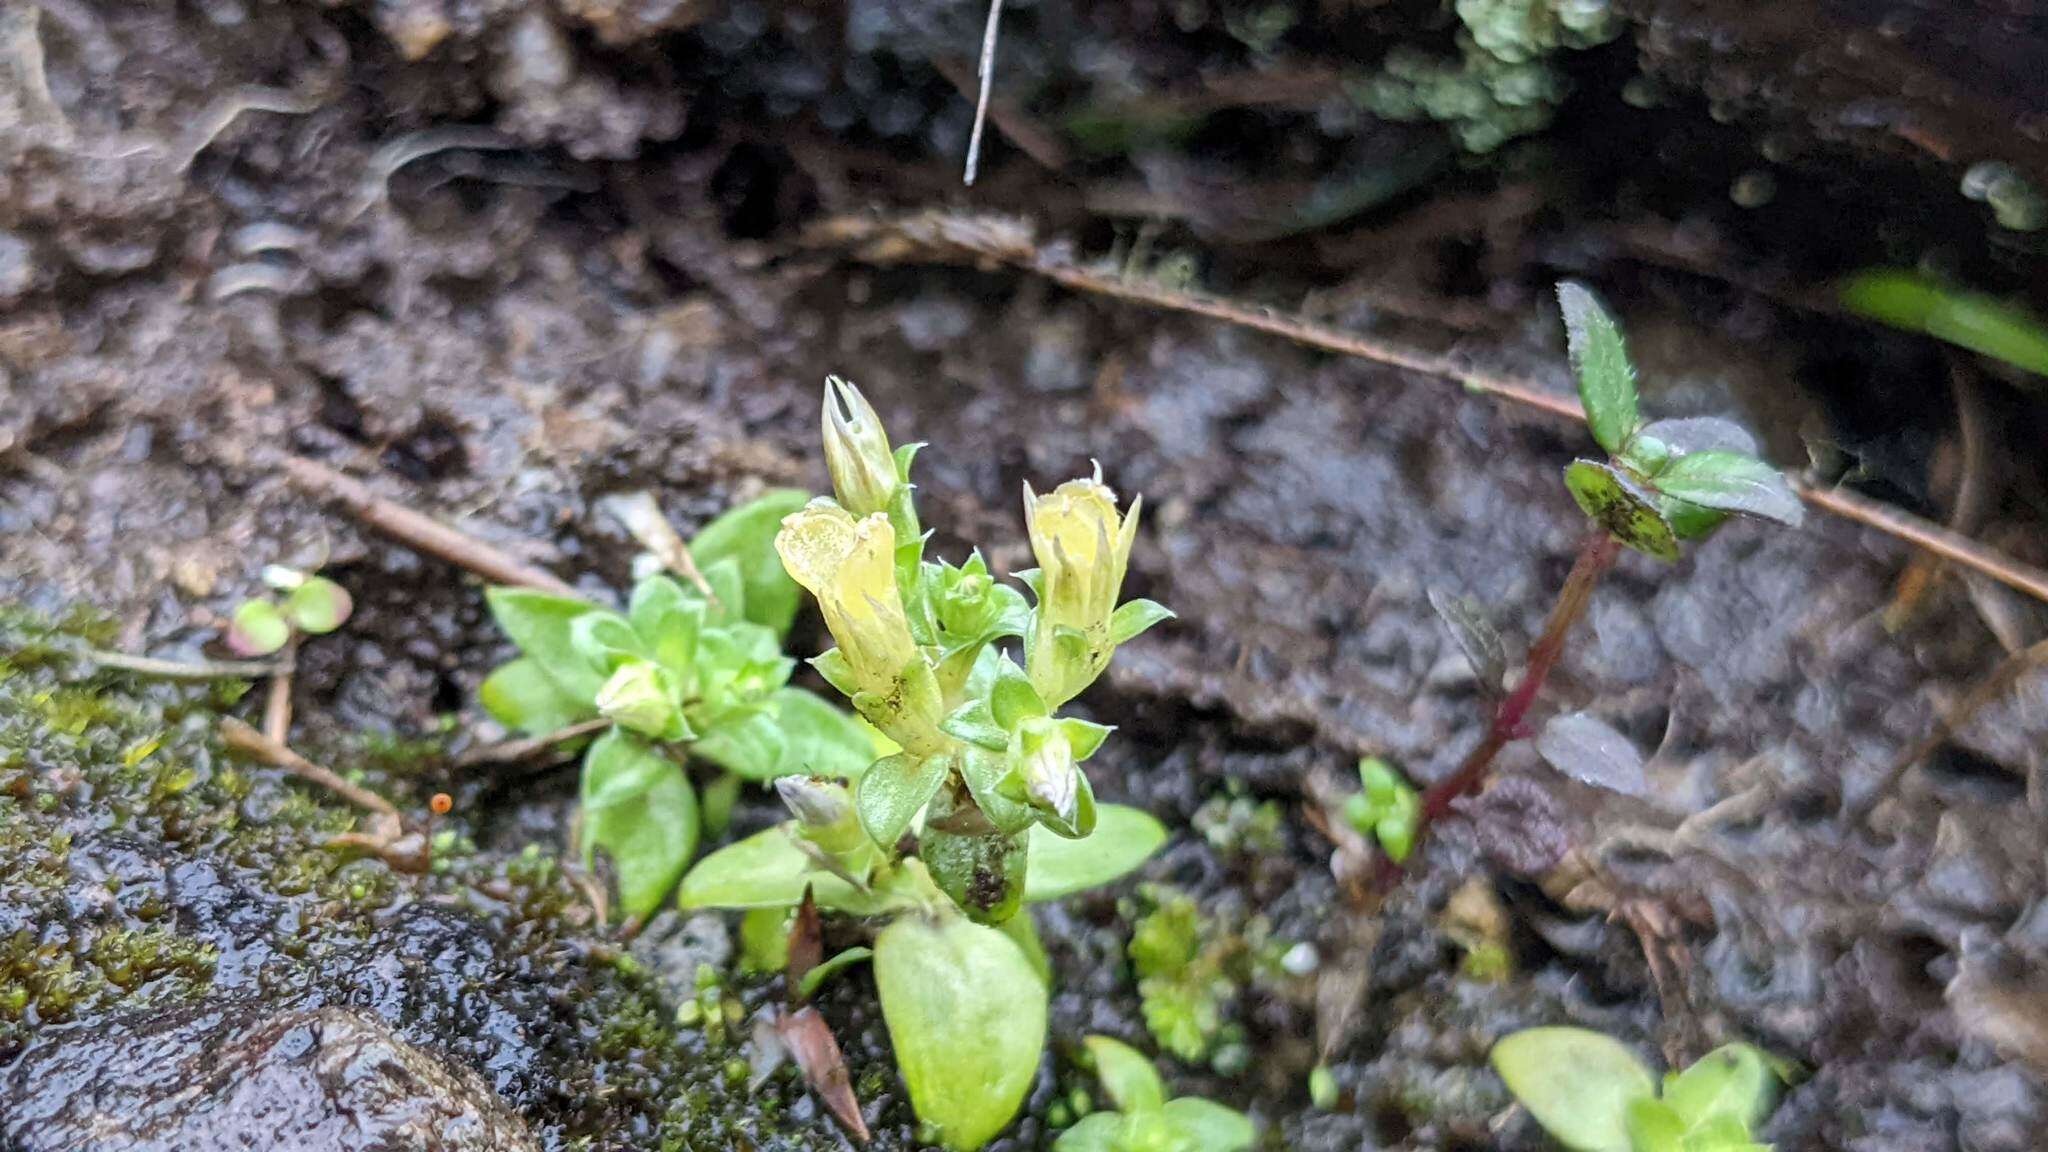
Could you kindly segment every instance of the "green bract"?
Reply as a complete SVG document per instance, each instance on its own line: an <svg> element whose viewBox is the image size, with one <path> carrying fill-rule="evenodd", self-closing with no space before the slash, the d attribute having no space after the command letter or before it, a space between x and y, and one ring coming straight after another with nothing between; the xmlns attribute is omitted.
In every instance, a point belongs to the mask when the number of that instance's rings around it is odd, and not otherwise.
<svg viewBox="0 0 2048 1152"><path fill-rule="evenodd" d="M637 583L624 614L579 599L517 588L492 588L486 596L494 618L523 655L492 672L481 687L481 703L498 721L519 732L543 736L595 718L613 725L584 754L583 852L609 856L618 879L622 912L643 919L658 907L694 853L700 826L696 794L678 755L683 748L737 776L763 781L798 773L851 778L865 768L875 748L873 737L857 721L810 693L786 684L795 663L781 653L781 636L793 616L798 594L773 555L772 538L781 517L804 500L803 494L780 489L713 520L690 546L704 578L704 588L658 574Z"/></svg>
<svg viewBox="0 0 2048 1152"><path fill-rule="evenodd" d="M1682 1072L1664 1076L1661 1099L1650 1070L1625 1046L1599 1033L1568 1027L1545 1027L1510 1034L1494 1046L1490 1060L1517 1099L1559 1143L1576 1152L1749 1152L1766 1149L1751 1137L1773 1109L1786 1074L1786 1066L1753 1046L1737 1043L1718 1048Z"/></svg>
<svg viewBox="0 0 2048 1152"><path fill-rule="evenodd" d="M1588 427L1597 443L1611 455L1608 461L1578 460L1567 468L1565 482L1579 506L1600 528L1630 548L1665 561L1677 559L1678 541L1705 536L1732 514L1747 514L1796 526L1803 520L1803 506L1782 473L1757 457L1754 442L1739 427L1713 417L1643 423L1639 412L1634 370L1618 327L1587 288L1568 281L1557 287L1572 363Z"/></svg>
<svg viewBox="0 0 2048 1152"><path fill-rule="evenodd" d="M1149 1059L1123 1043L1104 1036L1091 1036L1084 1041L1106 1093L1119 1110L1092 1113L1074 1124L1055 1143L1056 1152L1242 1152L1253 1144L1257 1132L1251 1120L1240 1112L1198 1097L1165 1098L1164 1084Z"/></svg>
<svg viewBox="0 0 2048 1152"><path fill-rule="evenodd" d="M976 1148L1008 1123L1034 1076L1043 1042L1050 972L1023 906L1115 880L1139 866L1165 840L1165 829L1143 812L1097 802L1083 767L1111 730L1059 710L1104 672L1116 648L1172 614L1150 601L1117 602L1137 527L1137 501L1126 514L1099 477L1064 483L1041 499L1026 491L1026 520L1039 569L1018 575L1036 600L998 581L977 552L960 564L928 559L908 473L917 445L894 448L874 409L854 386L835 378L827 382L822 424L836 498L811 499L783 515L773 543L790 578L811 592L836 645L810 663L886 740L810 740L805 779L785 778L777 786L796 819L714 852L683 877L678 899L683 908L781 909L796 906L809 889L818 910L886 920L873 948L874 971L899 1065L919 1115L949 1148ZM804 713L785 704L758 738L796 745L789 720ZM722 743L691 708L677 703L707 756ZM631 658L660 660L644 636ZM501 693L530 687L523 675Z"/></svg>

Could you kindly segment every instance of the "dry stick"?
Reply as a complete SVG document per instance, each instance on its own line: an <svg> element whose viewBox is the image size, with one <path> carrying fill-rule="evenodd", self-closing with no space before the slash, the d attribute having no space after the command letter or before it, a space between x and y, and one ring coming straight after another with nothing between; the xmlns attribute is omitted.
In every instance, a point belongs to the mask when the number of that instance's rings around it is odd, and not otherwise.
<svg viewBox="0 0 2048 1152"><path fill-rule="evenodd" d="M2042 640L2006 658L1939 721L1933 731L1893 761L1882 780L1844 813L1844 822L1852 824L1865 818L1881 799L1892 793L1907 772L1950 738L1985 706L2008 691L2024 676L2037 667L2048 663L2048 640Z"/></svg>
<svg viewBox="0 0 2048 1152"><path fill-rule="evenodd" d="M526 587L568 597L579 596L569 584L544 570L517 559L499 549L399 503L377 496L363 483L329 467L301 457L286 456L282 467L291 484L316 497L334 501L360 522L416 550L459 566L494 584Z"/></svg>
<svg viewBox="0 0 2048 1152"><path fill-rule="evenodd" d="M613 723L608 719L601 717L580 722L545 734L475 747L466 751L456 759L455 766L465 768L483 765L518 762L549 750L565 742L601 731Z"/></svg>
<svg viewBox="0 0 2048 1152"><path fill-rule="evenodd" d="M1004 264L1039 275L1074 290L1203 317L1262 332L1311 348L1450 380L1472 391L1583 424L1583 410L1575 399L1549 392L1532 380L1477 369L1456 357L1351 333L1278 312L1090 271L1035 248L1016 222L985 218L950 218L927 215L886 222L844 217L825 222L812 233L824 242L852 246L858 255L877 263L923 260L949 262L965 256L971 262ZM2016 561L1970 538L1896 508L1844 490L1814 486L1788 474L1790 485L1808 504L1891 536L1981 574L2048 604L2048 571Z"/></svg>
<svg viewBox="0 0 2048 1152"><path fill-rule="evenodd" d="M180 661L95 649L87 653L87 660L102 667L160 679L188 681L201 681L221 679L258 679L288 673L293 669L290 662L249 660L216 660Z"/></svg>
<svg viewBox="0 0 2048 1152"><path fill-rule="evenodd" d="M219 728L223 739L230 747L247 753L274 767L282 769L329 790L355 805L368 811L397 820L401 817L398 810L389 800L343 778L329 769L309 761L284 744L233 717L223 717Z"/></svg>
<svg viewBox="0 0 2048 1152"><path fill-rule="evenodd" d="M976 179L982 142L992 93L996 50L1003 0L991 0L977 73L980 83L975 116L964 170L964 184L971 187Z"/></svg>
<svg viewBox="0 0 2048 1152"><path fill-rule="evenodd" d="M299 643L298 635L293 635L285 650L289 666L272 676L266 699L262 732L280 745L288 744L292 715L292 697L293 677L290 665L294 664Z"/></svg>

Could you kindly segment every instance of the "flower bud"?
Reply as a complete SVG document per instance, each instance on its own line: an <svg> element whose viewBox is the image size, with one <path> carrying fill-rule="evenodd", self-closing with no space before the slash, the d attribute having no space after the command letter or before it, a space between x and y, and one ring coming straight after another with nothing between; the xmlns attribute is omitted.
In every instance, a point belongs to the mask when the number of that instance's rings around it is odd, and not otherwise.
<svg viewBox="0 0 2048 1152"><path fill-rule="evenodd" d="M860 824L849 786L829 778L786 776L775 779L776 792L795 817L800 844L813 860L828 870L859 884L865 881L879 855Z"/></svg>
<svg viewBox="0 0 2048 1152"><path fill-rule="evenodd" d="M832 781L799 776L785 776L775 779L776 792L800 824L808 829L832 827L855 814L849 790L842 784Z"/></svg>
<svg viewBox="0 0 2048 1152"><path fill-rule="evenodd" d="M820 497L784 519L775 545L788 573L815 597L849 671L856 692L877 699L869 719L905 747L923 751L943 745L935 727L942 713L935 683L928 674L913 678L914 673L926 671L898 590L895 563L895 535L887 516L877 511L857 520L834 501Z"/></svg>
<svg viewBox="0 0 2048 1152"><path fill-rule="evenodd" d="M822 416L824 450L838 502L857 517L888 510L900 482L889 440L876 412L854 385L837 377L827 377Z"/></svg>
<svg viewBox="0 0 2048 1152"><path fill-rule="evenodd" d="M1025 487L1026 520L1031 546L1040 566L1038 620L1029 659L1030 678L1050 706L1057 707L1089 685L1107 665L1112 649L1111 622L1135 536L1141 501L1134 500L1128 515L1119 515L1114 492L1100 482L1098 477L1068 481L1041 498Z"/></svg>
<svg viewBox="0 0 2048 1152"><path fill-rule="evenodd" d="M1027 795L1033 804L1068 822L1074 821L1078 804L1079 774L1071 745L1060 725L1051 719L1027 720L1019 727L1017 741L1019 756L1018 768Z"/></svg>
<svg viewBox="0 0 2048 1152"><path fill-rule="evenodd" d="M650 661L632 660L620 666L601 687L594 701L600 715L624 728L657 739L668 739L679 718L677 704L671 697L660 669Z"/></svg>

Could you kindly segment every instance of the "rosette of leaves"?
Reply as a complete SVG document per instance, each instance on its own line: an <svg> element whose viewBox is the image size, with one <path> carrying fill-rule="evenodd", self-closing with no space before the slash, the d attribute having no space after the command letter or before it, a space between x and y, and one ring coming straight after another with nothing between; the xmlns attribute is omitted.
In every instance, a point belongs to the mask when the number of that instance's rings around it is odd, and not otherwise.
<svg viewBox="0 0 2048 1152"><path fill-rule="evenodd" d="M1572 1152L1768 1152L1769 1146L1756 1141L1753 1134L1767 1120L1792 1072L1789 1064L1751 1045L1736 1042L1714 1050L1684 1070L1667 1074L1660 1083L1628 1047L1600 1033L1569 1027L1543 1027L1512 1033L1495 1044L1489 1059L1516 1098L1554 1139Z"/></svg>
<svg viewBox="0 0 2048 1152"><path fill-rule="evenodd" d="M719 517L690 544L706 587L655 574L637 583L623 614L584 600L519 588L492 588L486 596L493 618L522 654L487 677L479 693L485 709L510 729L539 737L603 718L611 723L585 750L581 788L582 842L586 858L606 854L618 879L621 912L643 919L659 906L695 853L700 823L697 793L684 766L688 755L746 779L764 781L796 772L849 777L864 769L875 748L871 737L854 719L812 693L786 684L795 663L780 651L799 596L772 553L772 537L781 516L802 503L805 494L779 490Z"/></svg>
<svg viewBox="0 0 2048 1152"><path fill-rule="evenodd" d="M1257 1132L1251 1120L1241 1112L1199 1097L1167 1098L1162 1080L1151 1061L1125 1044L1106 1036L1089 1036L1084 1042L1104 1089L1116 1109L1095 1112L1079 1120L1054 1142L1055 1152L1242 1152L1253 1144Z"/></svg>
<svg viewBox="0 0 2048 1152"><path fill-rule="evenodd" d="M1566 326L1570 358L1589 430L1608 460L1579 459L1566 468L1566 483L1576 502L1590 519L1628 547L1665 561L1677 559L1679 541L1704 538L1734 514L1746 514L1797 527L1803 520L1803 507L1781 472L1759 458L1755 442L1741 426L1715 416L1646 421L1640 416L1634 369L1618 326L1586 287L1565 281L1557 290Z"/></svg>
<svg viewBox="0 0 2048 1152"><path fill-rule="evenodd" d="M885 1019L912 1103L939 1143L954 1149L978 1148L1010 1121L1035 1077L1044 1042L1050 972L1023 906L1112 881L1139 866L1166 838L1162 825L1141 811L1098 802L1081 767L1111 731L1060 709L1102 673L1116 647L1170 614L1150 601L1116 602L1136 528L1137 506L1124 515L1100 477L1069 482L1042 498L1027 493L1027 520L1040 567L1026 583L1036 600L994 579L978 552L958 564L928 559L908 473L918 446L892 447L872 407L851 384L827 381L822 430L836 497L815 499L785 517L775 545L790 576L813 594L836 646L810 662L895 748L861 766L850 786L828 779L787 779L777 783L795 819L712 853L685 876L678 897L682 907L775 910L797 907L808 889L818 909L878 922L871 960ZM1016 640L1022 661L1001 648Z"/></svg>

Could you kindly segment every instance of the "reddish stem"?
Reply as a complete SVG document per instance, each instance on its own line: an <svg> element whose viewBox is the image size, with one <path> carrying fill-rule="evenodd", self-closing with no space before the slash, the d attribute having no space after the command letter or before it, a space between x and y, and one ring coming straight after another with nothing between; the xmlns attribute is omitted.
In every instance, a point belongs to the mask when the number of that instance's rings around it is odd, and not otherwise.
<svg viewBox="0 0 2048 1152"><path fill-rule="evenodd" d="M1429 824L1447 814L1455 799L1477 790L1500 749L1524 735L1523 723L1540 690L1562 654L1570 632L1584 612L1597 585L1619 555L1620 542L1603 530L1587 536L1553 607L1544 631L1532 649L1523 675L1513 692L1499 702L1485 737L1452 775L1428 788L1422 799L1418 840Z"/></svg>

